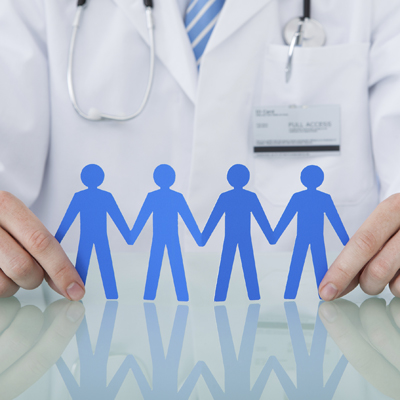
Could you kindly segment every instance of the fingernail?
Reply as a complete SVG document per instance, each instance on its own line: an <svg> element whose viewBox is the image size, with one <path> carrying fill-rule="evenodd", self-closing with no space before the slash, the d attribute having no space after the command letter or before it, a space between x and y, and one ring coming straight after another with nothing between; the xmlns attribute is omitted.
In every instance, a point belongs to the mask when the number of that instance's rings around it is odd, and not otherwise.
<svg viewBox="0 0 400 400"><path fill-rule="evenodd" d="M329 283L323 287L320 293L322 299L326 301L330 301L334 299L336 296L338 292L338 290L335 285L331 284L333 283Z"/></svg>
<svg viewBox="0 0 400 400"><path fill-rule="evenodd" d="M82 304L78 302L72 302L69 307L66 315L69 320L74 323L78 321L83 315L85 311L85 310Z"/></svg>
<svg viewBox="0 0 400 400"><path fill-rule="evenodd" d="M332 323L335 321L338 315L336 308L333 303L325 303L321 305L321 312L322 316L327 322Z"/></svg>
<svg viewBox="0 0 400 400"><path fill-rule="evenodd" d="M82 299L85 293L84 289L79 285L77 283L73 283L67 287L66 291L71 300L77 301Z"/></svg>

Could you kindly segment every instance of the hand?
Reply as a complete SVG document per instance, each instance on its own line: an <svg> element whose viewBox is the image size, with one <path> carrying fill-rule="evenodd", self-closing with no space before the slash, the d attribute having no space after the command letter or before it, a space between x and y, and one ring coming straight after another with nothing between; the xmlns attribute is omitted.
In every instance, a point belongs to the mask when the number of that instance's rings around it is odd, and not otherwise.
<svg viewBox="0 0 400 400"><path fill-rule="evenodd" d="M347 294L360 284L363 291L370 295L378 295L389 282L390 289L395 296L400 297L400 207L400 193L390 197L378 205L378 206L349 241L341 253L329 269L321 283L319 290L320 295L323 300L329 301Z"/></svg>
<svg viewBox="0 0 400 400"><path fill-rule="evenodd" d="M2 399L14 399L30 387L44 375L59 358L76 332L83 318L85 310L83 305L79 302L70 302L64 299L56 301L49 306L44 313L34 306L30 305L22 307L15 297L7 299L0 299L0 383Z"/></svg>
<svg viewBox="0 0 400 400"><path fill-rule="evenodd" d="M11 194L6 192L0 192L0 297L8 297L14 295L20 287L27 289L33 289L39 286L45 278L53 290L71 300L80 300L85 292L83 283L79 275L58 242L48 231L35 215L19 200Z"/></svg>
<svg viewBox="0 0 400 400"><path fill-rule="evenodd" d="M345 300L339 300L329 303L322 303L319 309L319 315L329 334L336 343L346 358L352 365L365 379L389 398L399 399L400 387L400 335L394 324L400 327L400 299L394 298L388 307L383 299L369 298L358 308L355 304Z"/></svg>

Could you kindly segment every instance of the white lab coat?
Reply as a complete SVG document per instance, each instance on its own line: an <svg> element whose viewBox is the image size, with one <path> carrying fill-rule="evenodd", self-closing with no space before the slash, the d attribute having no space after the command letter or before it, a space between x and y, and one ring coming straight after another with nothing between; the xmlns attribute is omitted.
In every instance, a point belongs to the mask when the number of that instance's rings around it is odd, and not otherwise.
<svg viewBox="0 0 400 400"><path fill-rule="evenodd" d="M400 190L400 4L398 0L313 0L312 15L326 28L327 42L325 47L296 49L291 81L286 85L284 75L288 47L283 43L282 30L287 21L302 14L302 2L298 0L227 0L205 52L199 74L176 0L155 1L154 9L156 57L154 84L148 105L140 117L130 122L89 122L77 116L69 100L66 80L68 51L76 4L75 0L2 0L0 7L0 135L0 187L17 195L34 211L54 234L74 193L85 188L80 181L80 171L88 163L100 164L107 175L102 189L112 192L128 222L132 226L147 193L156 189L152 176L154 167L166 162L175 168L177 177L174 189L183 192L201 229L205 223L220 193L230 188L226 180L227 169L236 162L246 164L251 172L250 190L256 191L273 228L293 193L303 189L299 179L301 170L308 164L318 164L325 172L325 181L320 189L331 194L349 234L353 234L382 198ZM132 113L141 102L148 76L149 58L148 36L142 0L90 0L83 15L76 46L74 76L78 102L85 111L92 107L114 114ZM341 104L342 148L340 156L272 158L254 155L252 149L252 110L256 105L308 105ZM275 248L291 251L295 236L295 221ZM253 223L255 251L271 250L260 229ZM129 251L113 224L109 224L112 249ZM133 249L150 248L151 228L149 223ZM76 251L78 233L76 225L64 240L66 250ZM327 249L341 248L341 243L327 223ZM221 250L223 227L222 221L208 248ZM187 249L196 248L193 239L183 240L182 245Z"/></svg>

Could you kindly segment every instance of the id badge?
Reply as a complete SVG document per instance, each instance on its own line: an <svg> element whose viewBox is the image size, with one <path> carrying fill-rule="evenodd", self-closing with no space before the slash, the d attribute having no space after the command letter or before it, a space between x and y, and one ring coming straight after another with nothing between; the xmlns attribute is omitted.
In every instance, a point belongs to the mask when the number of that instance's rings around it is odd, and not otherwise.
<svg viewBox="0 0 400 400"><path fill-rule="evenodd" d="M255 107L253 117L253 124L254 152L275 155L279 154L286 155L292 154L321 155L325 154L330 156L333 153L340 154L341 111L339 105L319 105L317 106L279 106Z"/></svg>

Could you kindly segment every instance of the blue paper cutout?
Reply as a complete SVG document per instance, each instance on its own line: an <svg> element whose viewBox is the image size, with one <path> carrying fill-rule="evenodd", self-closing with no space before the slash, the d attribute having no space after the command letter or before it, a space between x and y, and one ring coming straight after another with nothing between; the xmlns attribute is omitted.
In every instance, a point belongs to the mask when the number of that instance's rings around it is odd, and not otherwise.
<svg viewBox="0 0 400 400"><path fill-rule="evenodd" d="M130 369L130 356L127 356L114 376L107 386L107 366L118 306L118 302L107 301L105 307L95 350L93 354L86 318L85 316L76 334L80 363L80 384L78 384L62 357L57 362L57 366L60 373L73 400L85 400L89 399L104 400L111 400L115 399Z"/></svg>
<svg viewBox="0 0 400 400"><path fill-rule="evenodd" d="M149 340L153 370L153 374L152 385L149 384L142 370L134 357L130 356L129 361L144 400L162 399L175 400L187 400L190 396L200 376L202 368L203 362L198 362L178 391L178 374L189 309L188 306L180 305L177 308L170 340L168 348L167 355L165 356L155 303L145 303L144 305L147 329Z"/></svg>
<svg viewBox="0 0 400 400"><path fill-rule="evenodd" d="M349 238L330 195L317 190L324 180L324 174L321 168L315 165L311 165L304 168L301 174L301 181L307 189L293 195L274 231L275 240L278 241L280 237L294 217L297 213L297 234L289 272L287 284L284 296L285 299L294 299L296 298L302 272L308 248L310 245L315 273L318 288L328 269L324 239L324 215L326 214L335 231L343 244L346 245Z"/></svg>
<svg viewBox="0 0 400 400"><path fill-rule="evenodd" d="M327 335L327 332L319 317L318 312L317 314L310 354L308 352L296 304L295 302L284 302L285 309L294 355L296 364L297 388L279 362L274 366L275 372L289 400L299 400L315 398L322 400L332 400L348 362L344 355L340 359L324 387L323 367Z"/></svg>
<svg viewBox="0 0 400 400"><path fill-rule="evenodd" d="M107 214L110 216L126 241L128 242L130 235L130 230L112 194L97 188L103 183L105 174L103 170L98 165L90 164L83 168L81 175L81 180L87 189L79 192L74 195L70 204L55 236L60 243L79 213L80 215L80 238L76 262L76 269L85 284L87 276L89 264L93 247L95 247L105 293L107 299L117 299L118 295L113 266L107 233Z"/></svg>
<svg viewBox="0 0 400 400"><path fill-rule="evenodd" d="M307 251L310 246L313 261L318 288L328 269L323 233L325 213L343 244L347 244L349 238L330 195L316 189L323 183L324 175L323 170L314 164L304 168L301 174L301 181L307 189L293 195L273 232L256 194L244 189L250 178L249 170L243 165L237 163L228 170L227 178L233 190L220 194L202 234L200 231L183 195L170 189L175 181L175 172L171 166L164 164L158 166L154 172L154 181L161 188L147 195L133 228L130 230L111 193L98 189L104 179L104 172L98 165L90 164L83 168L80 179L88 188L75 194L55 236L60 243L79 213L80 215L80 238L76 263L76 268L85 284L93 247L95 247L105 292L107 299L117 299L118 295L110 249L107 234L107 214L111 217L127 243L133 245L140 234L151 215L153 216L153 236L144 295L144 300L155 300L165 248L167 248L176 294L178 301L188 301L189 297L178 231L178 216L180 215L198 245L202 247L206 244L221 218L225 215L225 234L214 300L217 302L226 300L235 254L238 247L242 265L249 300L260 300L260 294L251 236L251 214L254 217L270 244L275 244L297 213L297 235L293 252L284 298L289 299L296 298Z"/></svg>
<svg viewBox="0 0 400 400"><path fill-rule="evenodd" d="M148 194L136 220L131 232L131 245L135 242L150 216L153 214L153 236L144 296L144 300L154 300L156 295L164 252L165 247L167 248L169 260L174 282L176 294L178 301L188 301L189 297L187 287L178 231L178 215L180 215L198 245L201 245L201 234L196 222L182 194L170 189L175 181L175 172L171 166L164 164L157 166L154 172L154 181L161 188Z"/></svg>
<svg viewBox="0 0 400 400"><path fill-rule="evenodd" d="M228 182L234 189L220 195L207 223L202 234L203 244L205 245L221 218L225 213L225 235L214 301L225 301L229 285L236 249L238 246L241 259L248 296L250 300L259 300L260 298L258 281L250 230L252 213L266 237L270 243L274 242L274 236L270 225L256 194L242 188L248 183L250 176L249 170L244 165L236 164L229 169L227 176Z"/></svg>
<svg viewBox="0 0 400 400"><path fill-rule="evenodd" d="M215 378L206 364L204 364L202 374L205 381L214 400L246 399L247 400L259 400L266 385L273 368L277 362L276 357L270 357L264 366L252 389L250 379L250 372L260 308L260 304L251 304L248 308L247 315L238 357L236 354L226 309L224 305L215 307L215 314L224 367L225 373L225 392L220 386Z"/></svg>

